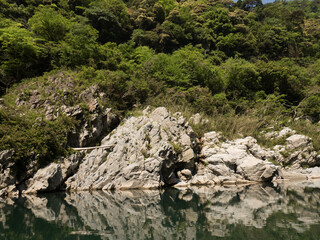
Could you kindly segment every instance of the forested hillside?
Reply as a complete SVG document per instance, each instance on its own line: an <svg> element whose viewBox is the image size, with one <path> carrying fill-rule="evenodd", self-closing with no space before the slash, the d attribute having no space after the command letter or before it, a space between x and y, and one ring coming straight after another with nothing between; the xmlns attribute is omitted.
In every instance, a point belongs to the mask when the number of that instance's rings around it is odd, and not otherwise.
<svg viewBox="0 0 320 240"><path fill-rule="evenodd" d="M67 90L73 95L91 86L98 86L104 94L105 99L101 106L110 107L127 117L131 110L148 105L154 106L165 106L174 111L180 111L187 116L199 112L209 121L193 127L199 135L207 130L214 129L222 132L228 137L253 135L263 144L271 144L259 134L263 131L289 126L300 132L313 137L316 149L320 148L319 124L320 116L320 0L278 1L264 5L258 0L247 0L235 2L228 0L131 0L127 1L117 0L0 0L0 92L2 96L0 112L0 149L15 149L15 160L22 163L28 158L52 159L56 156L66 154L68 131L78 124L75 119L62 114L53 120L44 118L42 111L17 104L17 99L28 100L36 89L43 100L49 96L43 89L49 82L50 77L60 72L73 79L73 87ZM79 105L85 111L89 107L79 99L61 98L56 104ZM57 95L66 94L57 90Z"/></svg>

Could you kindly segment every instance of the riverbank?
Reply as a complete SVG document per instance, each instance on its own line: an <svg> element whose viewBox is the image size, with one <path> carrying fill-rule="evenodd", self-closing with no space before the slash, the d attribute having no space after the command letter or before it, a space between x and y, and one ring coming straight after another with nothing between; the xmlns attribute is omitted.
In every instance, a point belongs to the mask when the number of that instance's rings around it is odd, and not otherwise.
<svg viewBox="0 0 320 240"><path fill-rule="evenodd" d="M274 131L265 134L271 138L286 138L282 145L277 145L272 148L261 147L253 137L249 137L228 141L218 132L207 132L200 140L196 137L188 121L179 113L171 114L164 106L153 110L147 108L141 112L141 116L131 117L125 120L101 141L101 145L92 150L92 146L86 150L78 151L68 157L52 163L36 171L23 181L17 184L15 178L10 173L10 158L13 152L7 151L2 152L1 163L8 163L7 165L3 164L5 174L1 174L1 196L13 196L46 192L62 191L124 190L133 189L157 189L171 186L180 187L187 187L197 185L213 186L220 185L242 185L265 182L274 182L302 180L311 180L320 178L320 168L314 166L320 165L320 157L313 148L312 141L309 137L297 134L293 130L286 128L278 132Z"/></svg>

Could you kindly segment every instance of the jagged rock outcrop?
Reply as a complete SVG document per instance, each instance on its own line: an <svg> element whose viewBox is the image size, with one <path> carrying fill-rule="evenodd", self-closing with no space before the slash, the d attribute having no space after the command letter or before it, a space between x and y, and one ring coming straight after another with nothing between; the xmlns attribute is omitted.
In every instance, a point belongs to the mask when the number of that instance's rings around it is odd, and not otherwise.
<svg viewBox="0 0 320 240"><path fill-rule="evenodd" d="M196 146L196 138L190 126L186 123L185 118L178 113L173 118L165 108L161 107L156 109L148 115L137 117L132 117L127 120L123 124L102 140L101 145L108 146L104 149L97 149L86 155L84 160L79 167L78 172L67 180L66 185L68 190L110 189L132 189L139 188L143 189L160 187L174 184L180 181L179 177L184 178L190 178L195 168L195 164L196 154L194 150Z"/></svg>
<svg viewBox="0 0 320 240"><path fill-rule="evenodd" d="M0 152L0 197L5 197L9 196L13 197L18 195L18 190L17 190L15 185L16 179L14 175L12 173L12 168L14 165L14 163L12 159L12 155L14 154L14 150L5 150Z"/></svg>
<svg viewBox="0 0 320 240"><path fill-rule="evenodd" d="M288 137L292 135L296 134L296 131L291 129L287 127L284 127L281 131L277 132L278 131L270 131L264 134L265 137L271 139L279 139L287 136Z"/></svg>
<svg viewBox="0 0 320 240"><path fill-rule="evenodd" d="M14 177L10 174L11 170L11 168L14 164L11 158L14 153L14 151L12 150L5 150L0 152L0 189L2 189L6 187L15 183L15 181Z"/></svg>
<svg viewBox="0 0 320 240"><path fill-rule="evenodd" d="M47 192L58 190L64 187L63 185L65 180L76 171L81 161L84 156L84 152L79 152L72 155L67 158L63 158L57 163L50 163L47 167L39 169L32 178L28 179L24 184L25 189L21 191L24 194L36 193Z"/></svg>
<svg viewBox="0 0 320 240"><path fill-rule="evenodd" d="M98 142L119 124L119 116L113 113L111 109L99 104L99 102L105 102L106 96L96 84L80 92L75 92L76 84L73 78L62 72L60 72L53 76L48 77L46 84L43 86L38 86L38 90L33 90L20 93L16 100L16 106L24 106L36 110L45 114L45 120L53 121L62 114L64 114L78 121L79 124L72 129L68 135L68 146L77 147L89 146Z"/></svg>
<svg viewBox="0 0 320 240"><path fill-rule="evenodd" d="M67 158L63 158L37 171L31 165L28 180L23 183L18 183L19 190L24 194L64 190L72 191L124 189L151 189L172 186L179 188L191 187L195 185L235 185L287 180L308 180L320 178L320 170L316 168L303 169L298 167L306 163L317 165L317 157L313 148L311 139L305 136L296 134L291 129L285 129L275 136L283 135L286 139L285 145L278 145L271 149L264 148L257 144L257 140L251 137L229 141L224 141L218 132L207 132L199 142L187 121L179 112L172 115L163 107L158 108L151 112L149 107L143 111L143 116L129 118L103 139L100 146L96 147L90 152L82 151ZM2 173L0 177L0 196L6 196L11 190L17 195L16 180L9 174L11 165L8 160L13 154L9 151L2 151L0 155L0 169ZM275 165L274 160L281 164L285 161L290 161L295 165L291 168ZM292 151L291 155L285 159L283 151ZM309 151L307 156L305 151ZM297 157L293 158L294 153Z"/></svg>
<svg viewBox="0 0 320 240"><path fill-rule="evenodd" d="M27 184L28 188L25 192L24 190L23 193L35 193L39 192L52 191L56 189L60 184L62 181L62 177L61 168L59 164L55 163L51 163L50 165L37 171L37 173L30 179L26 181L26 186Z"/></svg>
<svg viewBox="0 0 320 240"><path fill-rule="evenodd" d="M218 133L214 132L210 132L205 134L202 140L203 144L203 147L201 151L201 160L204 166L202 166L197 174L192 181L191 184L238 184L249 183L250 181L259 182L269 182L277 175L278 167L266 160L272 156L272 153L261 148L257 143L256 139L250 137L229 141L222 142Z"/></svg>
<svg viewBox="0 0 320 240"><path fill-rule="evenodd" d="M284 138L286 142L282 145L277 145L272 148L273 154L273 159L281 165L284 166L291 166L291 168L309 167L320 166L320 155L315 151L313 146L312 139L304 135L298 134L293 130L287 127L278 132L275 131L264 134L268 138L275 139Z"/></svg>
<svg viewBox="0 0 320 240"><path fill-rule="evenodd" d="M66 132L67 142L63 147L80 147L94 145L104 137L120 123L119 116L106 106L106 96L96 84L85 89L77 88L75 79L62 71L52 76L50 76L43 82L20 84L15 103L16 107L22 107L25 109L34 109L39 115L34 124L42 124L43 121L55 121L59 116L64 115L68 116L74 121L73 127ZM51 183L46 187L48 180L46 174L53 165L45 170L39 168L38 159L38 155L34 154L33 159L26 159L23 171L11 171L22 168L14 165L15 164L10 155L14 153L10 150L0 152L0 196L6 196L10 192L14 191L18 193L16 186L21 191L31 188L34 183L37 184L31 192L55 190L58 186L50 187ZM68 177L73 174L75 169L71 172L65 173ZM40 187L40 180L44 185ZM44 171L41 175L38 171ZM65 180L66 176L61 177Z"/></svg>

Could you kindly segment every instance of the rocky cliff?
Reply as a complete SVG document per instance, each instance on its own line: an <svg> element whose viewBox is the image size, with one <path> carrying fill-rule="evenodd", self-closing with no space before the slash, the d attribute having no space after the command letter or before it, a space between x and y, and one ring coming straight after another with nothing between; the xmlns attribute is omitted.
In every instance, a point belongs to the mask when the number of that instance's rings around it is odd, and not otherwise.
<svg viewBox="0 0 320 240"><path fill-rule="evenodd" d="M284 129L286 138L285 145L278 145L271 149L261 147L253 137L248 137L230 141L224 140L218 132L207 132L202 139L197 139L190 125L180 113L170 114L167 109L160 107L151 112L148 107L139 117L131 117L125 120L101 141L101 145L89 150L83 150L40 169L28 179L19 185L19 191L23 194L65 190L69 191L127 189L152 189L172 186L180 188L189 187L193 185L238 185L265 182L299 179L306 180L320 177L320 168L316 167L304 169L300 166L308 167L320 165L319 157L313 149L311 139L302 135L298 135L291 130ZM18 194L16 183L10 174L10 151L2 151L1 156L1 195ZM268 137L279 137L283 132L279 131ZM291 167L285 167L284 163L290 163ZM291 151L286 156L283 151Z"/></svg>

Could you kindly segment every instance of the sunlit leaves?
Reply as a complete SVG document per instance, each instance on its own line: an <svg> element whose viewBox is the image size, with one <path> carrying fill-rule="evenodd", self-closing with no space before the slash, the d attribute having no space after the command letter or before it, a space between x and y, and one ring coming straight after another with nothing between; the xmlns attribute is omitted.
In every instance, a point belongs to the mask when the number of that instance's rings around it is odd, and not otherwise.
<svg viewBox="0 0 320 240"><path fill-rule="evenodd" d="M41 7L29 20L29 24L32 30L39 36L49 41L59 41L63 39L70 28L71 22L71 21L66 18L50 7Z"/></svg>

